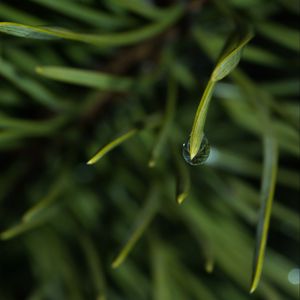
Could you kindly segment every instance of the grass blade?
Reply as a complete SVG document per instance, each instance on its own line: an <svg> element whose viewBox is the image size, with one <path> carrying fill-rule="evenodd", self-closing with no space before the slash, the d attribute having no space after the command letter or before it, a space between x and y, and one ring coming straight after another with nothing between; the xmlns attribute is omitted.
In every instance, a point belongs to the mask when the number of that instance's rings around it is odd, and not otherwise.
<svg viewBox="0 0 300 300"><path fill-rule="evenodd" d="M253 293L257 287L261 276L264 258L268 232L270 222L271 212L275 187L277 172L277 165L278 155L277 144L274 138L270 136L266 136L264 139L264 162L262 182L261 199L262 203L259 221L257 228L257 238L254 256L252 278L251 282L250 293Z"/></svg>
<svg viewBox="0 0 300 300"><path fill-rule="evenodd" d="M49 8L74 18L80 20L93 26L98 26L102 28L108 29L112 29L123 28L130 23L129 18L125 18L121 16L115 16L107 14L80 4L73 1L59 0L61 1L43 0L31 0L31 1Z"/></svg>
<svg viewBox="0 0 300 300"><path fill-rule="evenodd" d="M138 130L139 129L135 128L128 131L128 132L120 136L108 144L104 147L91 158L87 163L89 165L95 164L98 160L100 160L103 156L116 147L122 143L135 135L138 131Z"/></svg>
<svg viewBox="0 0 300 300"><path fill-rule="evenodd" d="M151 190L147 200L142 210L138 215L136 220L136 224L129 238L116 257L113 262L112 265L113 268L116 268L120 266L126 258L137 242L141 237L144 233L152 220L153 219L158 208L158 190L157 186L153 186Z"/></svg>
<svg viewBox="0 0 300 300"><path fill-rule="evenodd" d="M190 156L191 160L196 156L199 150L204 134L203 132L209 105L213 92L216 82L222 79L226 76L236 67L239 62L241 56L241 52L244 46L250 41L253 36L252 31L248 30L246 32L236 33L232 34L229 38L226 44L222 53L206 87L198 107L196 113L194 120L190 137Z"/></svg>
<svg viewBox="0 0 300 300"><path fill-rule="evenodd" d="M280 25L273 23L264 23L257 26L257 30L268 38L285 47L295 51L298 52L300 51L299 38L299 34L298 30Z"/></svg>
<svg viewBox="0 0 300 300"><path fill-rule="evenodd" d="M37 67L36 72L41 75L55 80L68 83L81 85L84 86L104 90L120 92L124 92L130 90L135 82L132 79L124 77L120 77L104 73L79 69L64 67L46 66L41 67Z"/></svg>
<svg viewBox="0 0 300 300"><path fill-rule="evenodd" d="M166 12L163 10L159 8L152 5L146 1L134 0L129 1L125 0L112 0L111 3L122 7L139 15L153 20L158 19L160 19L164 17Z"/></svg>
<svg viewBox="0 0 300 300"><path fill-rule="evenodd" d="M64 175L60 177L58 181L53 185L51 189L45 197L44 197L34 205L26 212L24 214L22 218L23 222L29 222L39 214L49 208L50 205L59 197L62 192L64 187L65 187L66 182L65 173Z"/></svg>
<svg viewBox="0 0 300 300"><path fill-rule="evenodd" d="M60 109L67 107L67 103L62 103L58 101L56 96L51 93L50 91L37 81L30 77L18 72L19 71L12 66L9 62L7 62L0 58L0 75L4 77L11 82L16 86L22 91L31 97L37 102L50 108L55 110Z"/></svg>
<svg viewBox="0 0 300 300"><path fill-rule="evenodd" d="M35 16L30 15L22 11L21 11L9 6L2 3L0 3L0 17L2 18L6 18L4 19L12 21L23 22L32 25L37 25L42 23L42 21Z"/></svg>
<svg viewBox="0 0 300 300"><path fill-rule="evenodd" d="M174 79L170 77L168 84L168 93L167 100L165 117L155 145L152 151L151 158L149 162L149 167L154 167L156 164L157 159L161 152L166 142L168 137L169 131L171 127L175 112L176 101L177 95L177 85Z"/></svg>
<svg viewBox="0 0 300 300"><path fill-rule="evenodd" d="M249 29L243 31L238 31L232 34L229 38L227 42L215 68L211 76L211 81L218 81L222 79L228 75L238 64L240 60L242 51L244 46L254 37L253 32Z"/></svg>
<svg viewBox="0 0 300 300"><path fill-rule="evenodd" d="M91 275L91 277L94 282L95 289L98 296L97 299L102 300L108 299L106 297L106 286L103 271L102 266L98 252L90 237L86 235L82 235L79 239L80 244L84 252L85 256Z"/></svg>
<svg viewBox="0 0 300 300"><path fill-rule="evenodd" d="M177 152L174 147L174 159L176 166L176 201L178 204L182 204L187 197L189 193L190 189L190 176L189 171L186 166L187 165L183 163L182 158Z"/></svg>
<svg viewBox="0 0 300 300"><path fill-rule="evenodd" d="M105 146L92 157L86 164L91 165L95 163L99 160L106 154L110 151L136 134L141 130L145 129L146 128L152 128L156 126L160 123L160 117L156 115L152 115L147 118L142 124L130 130L124 134L120 136Z"/></svg>
<svg viewBox="0 0 300 300"><path fill-rule="evenodd" d="M0 32L24 38L41 39L65 39L88 43L100 46L104 46L108 47L129 45L134 44L154 36L160 33L170 26L180 18L183 12L182 6L178 5L169 10L168 11L163 19L140 29L136 29L131 31L120 33L98 35L96 34L87 34L77 33L59 28L49 28L33 26L10 22L0 22Z"/></svg>

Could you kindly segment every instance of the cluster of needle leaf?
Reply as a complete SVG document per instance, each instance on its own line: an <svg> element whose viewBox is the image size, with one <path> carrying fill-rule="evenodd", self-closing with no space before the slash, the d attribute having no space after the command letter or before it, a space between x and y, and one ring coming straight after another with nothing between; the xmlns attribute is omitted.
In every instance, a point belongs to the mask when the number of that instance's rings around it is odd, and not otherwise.
<svg viewBox="0 0 300 300"><path fill-rule="evenodd" d="M299 78L299 34L297 30L299 7L298 0L251 1L237 0L192 1L162 0L58 0L0 1L0 299L8 300L23 299L171 300L196 299L202 300L295 299L299 296L299 215L297 211L300 180L296 164L299 160ZM211 146L210 156L203 165L191 167L182 158L182 145L190 138L190 159L197 155L204 132Z"/></svg>

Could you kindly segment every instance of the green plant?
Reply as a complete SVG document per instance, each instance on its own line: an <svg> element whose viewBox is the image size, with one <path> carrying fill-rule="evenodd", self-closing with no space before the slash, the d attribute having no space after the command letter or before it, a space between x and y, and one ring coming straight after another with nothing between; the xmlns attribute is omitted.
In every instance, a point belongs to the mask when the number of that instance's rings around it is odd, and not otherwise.
<svg viewBox="0 0 300 300"><path fill-rule="evenodd" d="M299 12L296 1L241 1L237 0L189 1L65 0L55 1L43 0L17 1L0 2L0 149L1 153L0 208L1 228L0 299L172 299L297 299L299 284L291 276L299 276L297 249L299 245L299 216L296 211L300 180L294 162L299 159L299 105L295 100L299 95L298 67L299 37L296 27ZM211 149L208 157L208 145L203 146L204 128ZM182 155L183 143L185 159L194 166L187 164ZM257 242L254 231L258 223ZM271 236L266 247L268 230Z"/></svg>

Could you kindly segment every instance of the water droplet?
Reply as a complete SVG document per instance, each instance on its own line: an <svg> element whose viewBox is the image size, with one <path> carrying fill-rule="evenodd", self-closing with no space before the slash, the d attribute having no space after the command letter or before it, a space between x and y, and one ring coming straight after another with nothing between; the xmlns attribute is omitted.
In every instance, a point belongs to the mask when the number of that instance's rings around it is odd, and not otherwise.
<svg viewBox="0 0 300 300"><path fill-rule="evenodd" d="M205 135L203 135L202 141L200 147L200 148L196 156L192 159L190 157L190 140L188 139L189 140L185 143L183 145L182 153L184 158L186 162L193 166L199 165L204 163L207 159L209 157L210 151L210 145Z"/></svg>

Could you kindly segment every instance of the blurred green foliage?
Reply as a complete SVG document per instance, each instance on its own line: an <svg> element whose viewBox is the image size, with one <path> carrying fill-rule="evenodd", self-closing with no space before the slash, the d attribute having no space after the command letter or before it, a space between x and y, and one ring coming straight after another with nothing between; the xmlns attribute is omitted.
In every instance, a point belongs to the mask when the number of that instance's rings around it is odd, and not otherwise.
<svg viewBox="0 0 300 300"><path fill-rule="evenodd" d="M297 299L299 295L299 201L300 178L296 167L299 161L299 52L300 48L298 27L299 5L298 0L213 0L174 1L118 0L32 0L26 1L0 1L0 232L0 299L36 299L159 300ZM232 31L237 29L237 18L255 29L255 37L243 52L240 66L216 85L205 123L205 133L211 145L211 154L204 165L191 167L182 159L182 144L188 139L198 104L223 45ZM254 294L249 294L254 253L256 224L267 219L258 215L263 200L271 206L275 178L276 184L269 235L261 281ZM279 153L277 179L275 175L277 152L268 139L270 131ZM89 161L99 149L103 149L94 161ZM260 189L261 183L269 192Z"/></svg>

